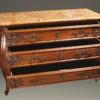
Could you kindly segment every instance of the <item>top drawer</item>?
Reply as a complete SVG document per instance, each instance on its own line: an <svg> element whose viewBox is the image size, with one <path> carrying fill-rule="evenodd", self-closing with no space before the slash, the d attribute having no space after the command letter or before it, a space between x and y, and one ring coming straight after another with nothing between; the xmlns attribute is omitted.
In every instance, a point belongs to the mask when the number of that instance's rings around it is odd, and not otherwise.
<svg viewBox="0 0 100 100"><path fill-rule="evenodd" d="M49 27L41 28L25 29L21 29L17 30L19 29L13 30L7 30L6 33L7 42L7 46L15 46L20 45L35 44L44 43L55 42L66 41L70 41L84 39L92 39L97 38L99 41L100 31L100 24L92 24L88 25L81 25L69 26L65 26Z"/></svg>

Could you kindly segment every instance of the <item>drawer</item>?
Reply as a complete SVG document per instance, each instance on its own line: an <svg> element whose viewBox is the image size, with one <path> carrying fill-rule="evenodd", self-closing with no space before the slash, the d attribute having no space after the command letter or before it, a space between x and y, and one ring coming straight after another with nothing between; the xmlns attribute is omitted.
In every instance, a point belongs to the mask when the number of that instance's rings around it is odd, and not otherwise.
<svg viewBox="0 0 100 100"><path fill-rule="evenodd" d="M33 29L27 29L13 30L9 30L6 32L7 42L7 46L14 46L21 45L32 44L47 43L55 42L68 41L87 39L91 39L96 38L99 40L98 37L99 39L100 33L100 25L98 24L94 25L84 25L68 26L52 27L41 28Z"/></svg>
<svg viewBox="0 0 100 100"><path fill-rule="evenodd" d="M29 66L34 65L39 65L44 64L55 63L69 61L81 60L85 59L100 58L100 44L93 44L91 45L76 46L72 47L67 47L53 48L49 49L35 50L25 51L13 52L9 52L7 55L7 63L8 65L6 66L14 68L15 67Z"/></svg>
<svg viewBox="0 0 100 100"><path fill-rule="evenodd" d="M90 66L92 65L90 64L92 61L89 63L89 61L86 62L81 63L83 62L81 62L78 64L73 63L75 69L67 69L68 65L70 68L71 66L71 65L69 66L69 63L66 67L66 69L64 69L63 70L63 66L67 64L62 64L63 65L59 64L61 65L57 67L59 68L55 68L58 70L50 71L50 70L46 72L42 72L27 74L23 74L20 69L18 72L21 72L21 74L22 75L18 74L10 76L7 76L7 79L9 83L10 88L14 89L12 88L26 87L33 86L42 85L54 83L64 82L71 81L79 80L83 79L87 79L96 78L100 77L100 66L98 65L95 66L95 65ZM75 68L79 65L81 64L81 66L79 66L83 68L77 68ZM42 67L48 69L51 67L46 68L46 66ZM53 65L50 66L53 67L53 70L55 66L51 66ZM87 64L87 66L85 65L82 64ZM97 64L97 62L94 63ZM28 71L29 70L25 71L28 72ZM39 67L38 65L37 68ZM62 69L60 69L61 67ZM100 62L99 63L100 65ZM41 69L42 71L42 68Z"/></svg>

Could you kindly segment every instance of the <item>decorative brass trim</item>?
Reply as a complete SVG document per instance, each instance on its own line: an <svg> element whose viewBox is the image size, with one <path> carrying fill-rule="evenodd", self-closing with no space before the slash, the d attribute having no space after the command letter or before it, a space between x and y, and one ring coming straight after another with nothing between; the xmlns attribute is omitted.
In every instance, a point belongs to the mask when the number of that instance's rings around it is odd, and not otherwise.
<svg viewBox="0 0 100 100"><path fill-rule="evenodd" d="M81 30L75 33L72 33L73 36L75 36L75 38L82 38L86 37L90 34L92 34L90 32L86 32L86 31Z"/></svg>
<svg viewBox="0 0 100 100"><path fill-rule="evenodd" d="M86 51L82 51L82 52L75 54L75 57L80 58L85 57L83 58L91 57L93 54L90 52Z"/></svg>
<svg viewBox="0 0 100 100"><path fill-rule="evenodd" d="M10 54L7 56L7 64L10 66L12 66L20 64L20 62L24 59L20 56L18 55L14 55Z"/></svg>
<svg viewBox="0 0 100 100"><path fill-rule="evenodd" d="M32 62L35 61L42 62L46 60L46 56L40 56L37 54L36 53L33 57L29 58L28 57L28 61Z"/></svg>
<svg viewBox="0 0 100 100"><path fill-rule="evenodd" d="M22 39L21 35L18 33L8 33L6 34L7 40L7 45L14 45L20 42Z"/></svg>
<svg viewBox="0 0 100 100"><path fill-rule="evenodd" d="M44 36L43 35L39 35L35 33L33 33L29 36L25 36L23 37L27 40L41 40Z"/></svg>
<svg viewBox="0 0 100 100"><path fill-rule="evenodd" d="M73 36L76 38L82 38L90 36L89 35L89 34L93 36L94 37L96 37L99 42L100 40L100 28L93 28L91 32L88 32L81 30L75 33L72 33L72 37Z"/></svg>

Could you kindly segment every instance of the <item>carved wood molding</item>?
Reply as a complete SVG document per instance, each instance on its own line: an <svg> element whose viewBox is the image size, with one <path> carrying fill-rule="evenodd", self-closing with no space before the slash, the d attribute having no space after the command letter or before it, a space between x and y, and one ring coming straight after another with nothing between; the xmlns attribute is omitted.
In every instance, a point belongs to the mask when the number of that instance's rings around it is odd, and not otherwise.
<svg viewBox="0 0 100 100"><path fill-rule="evenodd" d="M31 80L29 80L29 83L34 84L38 84L45 83L48 79L47 78L35 77L35 79Z"/></svg>
<svg viewBox="0 0 100 100"><path fill-rule="evenodd" d="M21 56L17 55L15 55L9 54L7 57L7 62L9 66L13 66L19 64L23 59Z"/></svg>
<svg viewBox="0 0 100 100"><path fill-rule="evenodd" d="M96 36L100 36L100 28L93 28L92 32L93 30L93 36L95 37Z"/></svg>
<svg viewBox="0 0 100 100"><path fill-rule="evenodd" d="M10 83L11 88L17 88L18 86L22 86L23 84L23 80L20 78L15 78L17 79L13 78L9 80L9 85Z"/></svg>
<svg viewBox="0 0 100 100"><path fill-rule="evenodd" d="M22 39L21 35L18 33L8 33L7 35L6 33L7 39L7 45L14 45L20 42Z"/></svg>
<svg viewBox="0 0 100 100"><path fill-rule="evenodd" d="M100 47L97 47L96 51L96 55L99 56L100 56Z"/></svg>

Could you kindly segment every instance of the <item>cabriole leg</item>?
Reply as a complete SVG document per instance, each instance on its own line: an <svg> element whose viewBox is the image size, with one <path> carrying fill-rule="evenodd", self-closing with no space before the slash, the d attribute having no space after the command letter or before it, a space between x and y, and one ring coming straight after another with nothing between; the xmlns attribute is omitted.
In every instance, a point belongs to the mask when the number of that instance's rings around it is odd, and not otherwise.
<svg viewBox="0 0 100 100"><path fill-rule="evenodd" d="M6 86L5 95L7 96L9 92L9 86L7 80L6 82Z"/></svg>

